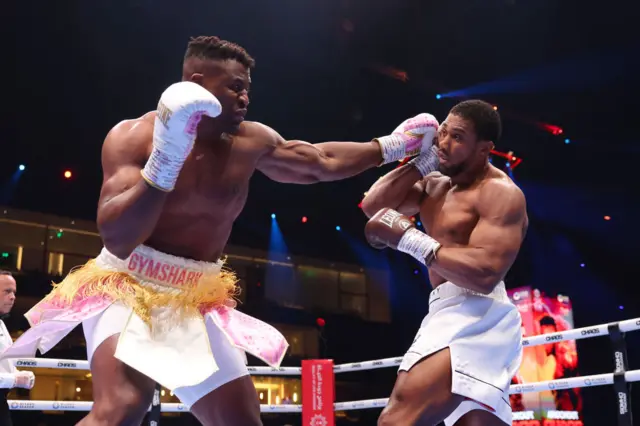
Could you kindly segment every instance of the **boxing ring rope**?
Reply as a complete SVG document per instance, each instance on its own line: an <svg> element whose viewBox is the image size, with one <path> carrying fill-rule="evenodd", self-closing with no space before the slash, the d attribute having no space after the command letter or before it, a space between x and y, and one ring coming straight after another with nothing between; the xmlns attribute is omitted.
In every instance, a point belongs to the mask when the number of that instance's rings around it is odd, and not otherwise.
<svg viewBox="0 0 640 426"><path fill-rule="evenodd" d="M547 390L592 387L614 384L614 373L608 373L542 382L520 385L511 385L509 394L532 393ZM10 400L8 402L12 410L35 411L89 411L94 402L82 401L74 402L48 401ZM375 408L383 408L388 403L388 398L374 399L334 403L334 411L348 411ZM300 413L303 405L271 405L261 404L261 413ZM162 403L162 412L187 412L187 407L179 403ZM632 370L624 374L626 383L640 382L640 370Z"/></svg>
<svg viewBox="0 0 640 426"><path fill-rule="evenodd" d="M509 394L518 394L563 389L614 385L619 401L618 425L632 426L628 387L629 383L640 381L640 370L628 370L624 340L624 333L640 330L640 318L580 328L530 337L523 340L523 347L530 347L570 340L578 340L609 335L614 347L615 372L524 384L510 385ZM12 400L8 401L11 410L38 411L90 411L93 402L48 401ZM27 358L12 360L17 367L89 370L88 361L40 358ZM401 363L402 357L396 357L367 361L334 365L334 374L393 367L397 367ZM345 411L386 407L388 398L340 402L334 404L334 411ZM284 367L278 368L252 366L248 367L250 375L293 376L301 375L302 367ZM302 413L302 405L263 405L261 407L261 413ZM162 403L160 412L188 412L186 406L178 403ZM624 404L625 410L621 410Z"/></svg>

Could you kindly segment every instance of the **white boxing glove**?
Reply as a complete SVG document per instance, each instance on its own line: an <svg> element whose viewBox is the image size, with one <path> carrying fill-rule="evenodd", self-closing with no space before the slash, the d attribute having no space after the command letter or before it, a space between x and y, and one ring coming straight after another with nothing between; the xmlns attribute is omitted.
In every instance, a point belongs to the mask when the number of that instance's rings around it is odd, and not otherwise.
<svg viewBox="0 0 640 426"><path fill-rule="evenodd" d="M398 161L410 156L413 156L426 151L432 147L434 139L437 135L439 124L433 115L425 113L421 113L415 117L408 119L395 129L391 135L375 139L380 143L382 152L383 160L382 164L387 164L391 162Z"/></svg>
<svg viewBox="0 0 640 426"><path fill-rule="evenodd" d="M422 152L416 157L415 157L407 163L414 166L420 173L423 177L439 169L439 158L437 153L438 149L437 145L433 145L426 151Z"/></svg>
<svg viewBox="0 0 640 426"><path fill-rule="evenodd" d="M35 374L30 371L19 371L14 373L15 379L13 387L28 389L32 389L35 383Z"/></svg>
<svg viewBox="0 0 640 426"><path fill-rule="evenodd" d="M163 93L159 101L154 125L153 144L153 150L150 157L141 173L143 177L151 186L166 192L173 190L181 169L192 149L195 141L197 128L202 116L216 117L221 114L222 107L216 97L200 85L192 82L179 82L168 87Z"/></svg>

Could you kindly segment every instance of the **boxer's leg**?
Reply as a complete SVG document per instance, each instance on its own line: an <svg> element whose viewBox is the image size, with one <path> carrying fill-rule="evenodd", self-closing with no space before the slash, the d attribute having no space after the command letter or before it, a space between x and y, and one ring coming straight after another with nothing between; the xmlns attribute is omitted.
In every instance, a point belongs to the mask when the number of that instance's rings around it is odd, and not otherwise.
<svg viewBox="0 0 640 426"><path fill-rule="evenodd" d="M126 365L114 357L119 335L117 334L109 337L100 344L93 355L91 362L94 404L89 415L79 422L77 426L135 426L140 425L151 403L155 386L155 382L147 377Z"/></svg>
<svg viewBox="0 0 640 426"><path fill-rule="evenodd" d="M262 425L260 417L260 405L257 393L246 366L246 359L243 352L234 347L222 331L211 319L207 317L206 326L212 352L220 369L196 386L179 388L175 389L174 393L182 402L190 407L193 414L204 426L258 426Z"/></svg>
<svg viewBox="0 0 640 426"><path fill-rule="evenodd" d="M378 421L378 426L407 426L420 425L431 426L439 423L449 416L464 399L464 397L451 393L452 381L451 358L449 347L424 358L414 365L407 371L400 371L388 404L382 412Z"/></svg>
<svg viewBox="0 0 640 426"><path fill-rule="evenodd" d="M87 358L90 362L92 376L94 404L90 413L77 425L82 426L118 426L133 425L138 426L144 417L152 400L155 383L146 376L129 367L114 357L120 333L130 316L131 309L119 303L114 303L99 315L83 322L83 326L87 348Z"/></svg>
<svg viewBox="0 0 640 426"><path fill-rule="evenodd" d="M466 414L458 420L455 424L455 426L505 426L506 424L496 416L488 411L482 410L475 410Z"/></svg>
<svg viewBox="0 0 640 426"><path fill-rule="evenodd" d="M195 417L205 426L261 426L262 424L260 417L260 405L256 390L250 376L243 376L225 384L214 390L202 398L190 408Z"/></svg>

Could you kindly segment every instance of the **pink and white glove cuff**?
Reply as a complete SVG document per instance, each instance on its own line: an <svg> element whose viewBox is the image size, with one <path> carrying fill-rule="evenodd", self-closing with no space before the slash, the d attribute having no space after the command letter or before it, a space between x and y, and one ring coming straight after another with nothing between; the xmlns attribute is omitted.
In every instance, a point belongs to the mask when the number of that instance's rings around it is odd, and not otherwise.
<svg viewBox="0 0 640 426"><path fill-rule="evenodd" d="M376 139L381 147L383 161L381 165L387 164L393 162L402 160L406 157L407 147L407 136L399 133L395 133L390 135L382 137Z"/></svg>

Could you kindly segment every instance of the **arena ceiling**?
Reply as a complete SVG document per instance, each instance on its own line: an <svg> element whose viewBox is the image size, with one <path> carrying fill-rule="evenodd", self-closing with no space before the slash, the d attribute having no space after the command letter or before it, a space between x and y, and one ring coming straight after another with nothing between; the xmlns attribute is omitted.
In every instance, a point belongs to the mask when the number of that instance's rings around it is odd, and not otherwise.
<svg viewBox="0 0 640 426"><path fill-rule="evenodd" d="M447 1L401 0L361 0L195 1L137 0L106 2L36 2L18 3L11 29L16 37L4 40L7 52L14 52L15 75L10 76L9 98L4 101L2 179L7 182L20 162L29 165L9 203L25 208L93 219L100 182L100 145L108 129L123 118L134 117L154 108L162 89L180 77L181 58L190 35L216 35L243 45L257 60L248 119L261 121L277 129L285 138L319 142L327 140L365 140L388 133L405 118L425 110L442 118L459 97L436 98L436 93L485 98L496 105L504 117L504 137L497 149L511 151L524 160L515 171L515 178L525 189L534 215L611 247L633 247L638 187L634 167L639 154L637 129L638 103L633 94L639 63L636 30L631 11L615 7L615 3L542 0L459 0ZM343 257L340 251L326 249L339 240L326 235L338 225L361 240L364 219L357 205L364 191L384 171L375 169L346 182L308 186L278 185L257 174L246 211L241 216L233 238L237 243L262 246L267 242L271 212L277 212L283 233L291 235L290 251L328 257ZM563 128L563 135L551 135L545 123ZM73 180L61 178L65 169L73 170ZM310 218L304 229L300 221L302 215Z"/></svg>

